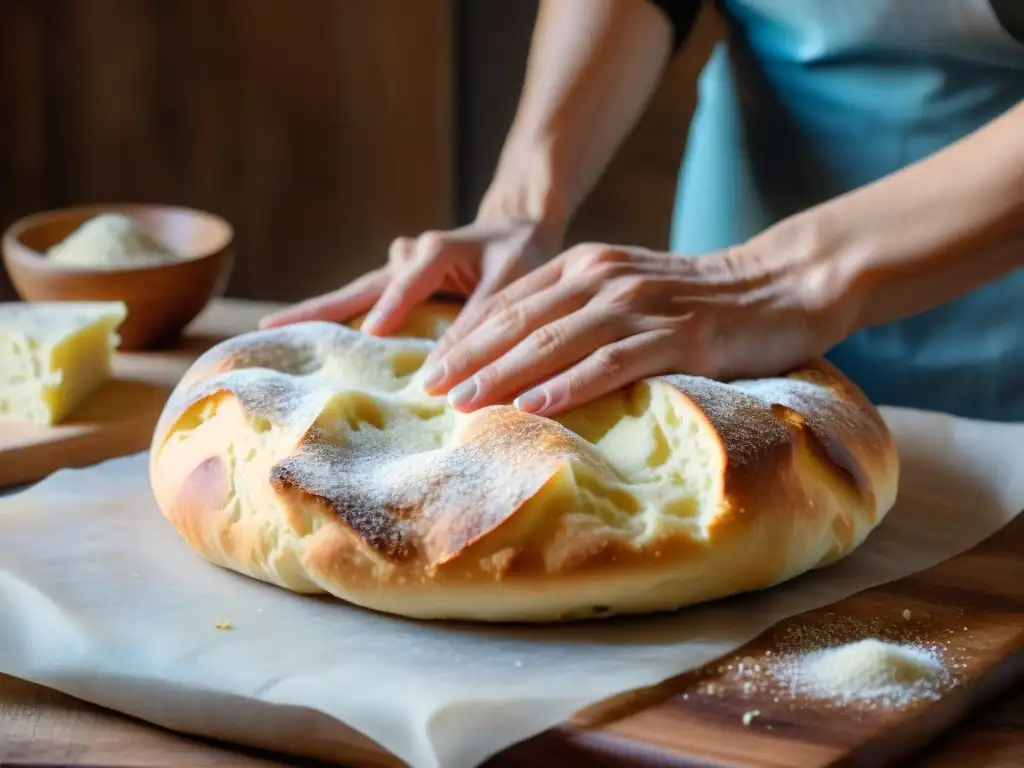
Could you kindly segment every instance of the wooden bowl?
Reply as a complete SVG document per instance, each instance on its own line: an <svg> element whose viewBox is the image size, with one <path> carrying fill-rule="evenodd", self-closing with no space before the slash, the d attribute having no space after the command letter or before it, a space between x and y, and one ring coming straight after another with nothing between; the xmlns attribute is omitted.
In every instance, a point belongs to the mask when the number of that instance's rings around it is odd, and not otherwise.
<svg viewBox="0 0 1024 768"><path fill-rule="evenodd" d="M26 301L125 301L129 314L119 330L122 350L138 350L165 346L178 338L182 330L224 289L233 265L233 229L225 220L213 214L187 208L161 205L99 205L74 207L35 214L15 222L2 235L3 262L19 297ZM167 264L111 268L84 268L53 263L45 255L48 249L63 240L87 220L102 213L118 213L131 216L154 237L187 258Z"/></svg>

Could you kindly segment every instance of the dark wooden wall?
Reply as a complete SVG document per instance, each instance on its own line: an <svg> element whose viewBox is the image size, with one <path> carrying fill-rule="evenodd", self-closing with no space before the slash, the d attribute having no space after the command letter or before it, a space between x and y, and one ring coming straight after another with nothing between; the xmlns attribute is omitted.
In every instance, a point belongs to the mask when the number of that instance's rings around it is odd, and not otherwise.
<svg viewBox="0 0 1024 768"><path fill-rule="evenodd" d="M228 292L256 298L293 299L354 275L382 258L393 235L444 225L453 221L452 154L452 22L448 0L0 0L0 225L33 210L83 202L156 201L198 206L224 215L236 226L239 262Z"/></svg>
<svg viewBox="0 0 1024 768"><path fill-rule="evenodd" d="M0 227L31 211L77 203L112 201L157 201L191 205L221 213L236 226L239 258L228 294L252 298L291 300L332 287L383 261L392 237L461 223L471 214L488 179L516 103L537 0L4 0L0 2ZM707 15L687 51L675 60L649 110L578 217L570 238L665 246L678 164L693 103L693 79L718 31Z"/></svg>

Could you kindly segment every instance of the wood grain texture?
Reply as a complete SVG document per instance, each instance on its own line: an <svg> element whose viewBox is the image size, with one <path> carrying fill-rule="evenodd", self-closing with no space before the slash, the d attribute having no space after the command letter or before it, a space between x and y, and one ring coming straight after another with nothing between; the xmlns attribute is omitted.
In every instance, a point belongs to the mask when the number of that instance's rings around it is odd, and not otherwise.
<svg viewBox="0 0 1024 768"><path fill-rule="evenodd" d="M869 766L905 765L911 756L993 699L1020 690L1024 677L1024 521L1023 515L977 547L931 569L861 593L826 608L784 620L749 645L703 669L584 712L564 732L565 742L577 751L580 763L612 753L637 766L656 755L659 765L748 766L752 768L813 768L836 765ZM834 707L781 693L764 684L762 675L737 675L738 666L766 668L796 636L810 633L829 645L871 637L923 642L941 647L959 682L937 702L922 701L902 710L856 706ZM541 751L531 753L529 742L514 749L494 766L540 765ZM1018 723L1015 749L1020 753L1024 730ZM760 712L747 726L742 722L745 712Z"/></svg>
<svg viewBox="0 0 1024 768"><path fill-rule="evenodd" d="M27 213L72 204L98 202L165 202L192 206L222 214L237 228L239 260L227 291L230 296L290 301L323 291L384 262L391 238L454 225L470 217L490 176L518 98L536 1L478 0L306 0L298 5L265 0L5 0L0 5L0 96L11 119L0 121L0 227ZM648 109L580 211L568 237L666 248L678 169L695 100L695 78L721 31L714 9L708 4L685 50L674 59ZM0 275L0 298L12 295L5 276Z"/></svg>
<svg viewBox="0 0 1024 768"><path fill-rule="evenodd" d="M329 763L273 755L173 733L23 681L0 675L0 765L24 766L60 765L111 768L246 768L325 765ZM1024 763L1024 690L999 699L952 730L919 754L901 763L904 768L1020 768ZM667 760L656 751L642 752L642 747L618 748L613 744L581 746L579 736L557 729L513 748L489 762L489 768L509 765L536 768L575 766L598 768L635 768L681 764ZM397 768L402 764L390 757L365 752L356 760L340 757L333 765L363 768ZM706 762L692 761L689 766L708 766ZM525 762L516 757L526 750Z"/></svg>
<svg viewBox="0 0 1024 768"><path fill-rule="evenodd" d="M236 227L239 262L228 288L228 295L292 300L340 283L383 261L393 236L453 224L452 151L453 101L451 0L304 0L300 4L266 0L5 0L0 5L0 96L6 118L0 122L0 227L30 212L79 203L158 202L191 206L223 215Z"/></svg>

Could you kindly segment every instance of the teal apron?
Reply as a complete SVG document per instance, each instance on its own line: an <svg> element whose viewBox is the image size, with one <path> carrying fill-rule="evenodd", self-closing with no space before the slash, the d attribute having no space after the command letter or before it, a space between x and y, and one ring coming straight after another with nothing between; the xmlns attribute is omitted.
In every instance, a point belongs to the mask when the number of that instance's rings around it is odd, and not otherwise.
<svg viewBox="0 0 1024 768"><path fill-rule="evenodd" d="M742 242L784 217L872 181L936 152L1024 100L1024 43L1013 35L1024 38L1024 0L721 0L728 27L728 38L715 49L699 81L699 98L680 175L671 244L673 252L696 256ZM946 305L911 318L858 332L828 354L876 403L938 410L974 418L1024 421L1024 273L1024 268Z"/></svg>

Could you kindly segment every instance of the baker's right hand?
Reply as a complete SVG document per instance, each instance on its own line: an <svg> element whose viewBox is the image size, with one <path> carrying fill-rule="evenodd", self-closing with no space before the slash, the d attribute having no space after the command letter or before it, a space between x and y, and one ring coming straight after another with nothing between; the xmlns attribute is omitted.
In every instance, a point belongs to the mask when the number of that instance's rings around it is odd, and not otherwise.
<svg viewBox="0 0 1024 768"><path fill-rule="evenodd" d="M467 310L557 254L564 234L560 228L533 222L478 223L445 232L435 231L425 233L416 238L399 237L391 244L387 264L356 279L335 291L311 298L263 318L259 327L266 328L313 320L345 322L365 312L369 313L361 328L367 333L386 335L399 329L414 307L428 300L436 293L449 293L467 297Z"/></svg>

